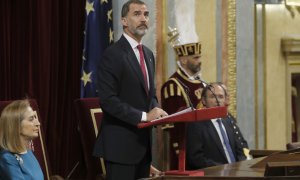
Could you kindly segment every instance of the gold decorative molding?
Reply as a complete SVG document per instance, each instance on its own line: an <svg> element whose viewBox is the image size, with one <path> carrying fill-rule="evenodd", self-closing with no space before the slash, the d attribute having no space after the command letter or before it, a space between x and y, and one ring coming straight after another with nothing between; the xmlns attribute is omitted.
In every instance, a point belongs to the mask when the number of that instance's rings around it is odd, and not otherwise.
<svg viewBox="0 0 300 180"><path fill-rule="evenodd" d="M98 125L96 119L96 115L94 114L98 113L102 113L102 109L100 108L93 108L95 109L90 109L90 114L92 118L94 129L94 131L97 138L98 132ZM99 158L101 166L101 169L104 175L106 175L106 170L105 163L103 158Z"/></svg>
<svg viewBox="0 0 300 180"><path fill-rule="evenodd" d="M300 13L300 0L285 0L284 3L287 10L289 11L292 18L295 18L296 12Z"/></svg>
<svg viewBox="0 0 300 180"><path fill-rule="evenodd" d="M300 35L296 37L281 38L281 50L283 54L287 60L293 60L293 59L299 62L300 62Z"/></svg>
<svg viewBox="0 0 300 180"><path fill-rule="evenodd" d="M300 66L300 61L298 60L289 60L288 63L289 66ZM300 58L300 57L299 56L299 58Z"/></svg>
<svg viewBox="0 0 300 180"><path fill-rule="evenodd" d="M102 111L102 109L100 108L96 108L94 109L90 109L90 114L92 118L94 129L95 134L96 138L98 134L98 124L97 123L95 114L97 113L101 113Z"/></svg>
<svg viewBox="0 0 300 180"><path fill-rule="evenodd" d="M228 46L228 84L230 100L229 111L235 118L236 116L236 0L228 0L228 27L227 26L228 32L227 40Z"/></svg>
<svg viewBox="0 0 300 180"><path fill-rule="evenodd" d="M40 143L42 150L42 155L45 162L44 166L45 164L46 175L48 179L50 179L49 170L48 163L47 163L49 160L46 155L45 152L46 152L45 150L44 143L44 139L43 135L41 131L41 127L39 125L39 133ZM33 111L33 113L37 118L37 119L39 118L37 112L38 111ZM34 143L33 146L34 148Z"/></svg>
<svg viewBox="0 0 300 180"><path fill-rule="evenodd" d="M160 91L163 84L167 79L167 74L168 68L167 70L168 64L168 58L166 50L167 44L166 45L167 37L166 30L167 24L166 20L167 14L166 16L167 9L166 0L157 0L155 1L156 5L155 18L156 19L155 24L156 22L156 52L160 52L156 54L156 75L155 73L156 79L156 88L157 98L160 104L161 98L161 93Z"/></svg>

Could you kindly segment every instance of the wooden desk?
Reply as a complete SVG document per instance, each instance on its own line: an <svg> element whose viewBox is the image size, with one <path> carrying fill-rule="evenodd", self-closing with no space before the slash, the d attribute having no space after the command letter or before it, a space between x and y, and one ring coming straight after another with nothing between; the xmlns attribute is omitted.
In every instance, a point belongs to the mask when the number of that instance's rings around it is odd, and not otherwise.
<svg viewBox="0 0 300 180"><path fill-rule="evenodd" d="M258 158L251 160L243 161L230 164L215 166L203 169L205 176L220 176L243 177L263 177L264 175L264 168L251 168L253 165L264 159L264 157L260 158Z"/></svg>
<svg viewBox="0 0 300 180"><path fill-rule="evenodd" d="M165 176L150 178L148 179L155 180L178 180L203 179L207 180L224 179L240 179L244 180L259 179L291 179L300 179L300 177L286 177L288 176L282 177L264 177L264 174L265 168L252 168L250 167L265 159L267 157L260 157L262 158L258 158L251 160L243 161L235 163L217 166L206 168L200 170L204 171L205 176L200 177L186 176Z"/></svg>
<svg viewBox="0 0 300 180"><path fill-rule="evenodd" d="M251 149L249 153L253 158L257 158L261 157L268 156L275 153L284 152L281 150L263 150L255 149Z"/></svg>

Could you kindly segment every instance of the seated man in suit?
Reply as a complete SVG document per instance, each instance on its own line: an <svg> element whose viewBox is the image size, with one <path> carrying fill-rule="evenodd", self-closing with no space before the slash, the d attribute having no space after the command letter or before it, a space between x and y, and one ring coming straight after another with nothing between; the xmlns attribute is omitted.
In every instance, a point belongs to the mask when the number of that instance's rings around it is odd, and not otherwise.
<svg viewBox="0 0 300 180"><path fill-rule="evenodd" d="M247 142L244 139L231 115L225 118L211 119L211 120L189 123L187 126L186 143L187 163L188 169L199 169L217 165L230 163L247 159L244 153L244 148L248 148ZM226 88L223 84L219 83L212 83L204 88L201 101L206 108L214 107L219 106L225 106L227 101L227 95Z"/></svg>

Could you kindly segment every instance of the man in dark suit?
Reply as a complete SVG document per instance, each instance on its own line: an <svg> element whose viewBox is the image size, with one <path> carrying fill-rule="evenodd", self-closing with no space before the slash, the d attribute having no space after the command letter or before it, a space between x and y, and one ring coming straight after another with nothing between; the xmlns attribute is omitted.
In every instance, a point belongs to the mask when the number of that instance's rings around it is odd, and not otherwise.
<svg viewBox="0 0 300 180"><path fill-rule="evenodd" d="M187 134L186 138L187 144L187 163L188 169L199 169L211 166L230 163L247 159L244 153L244 147L248 147L247 142L238 139L244 139L242 135L238 129L237 125L233 123L232 117L228 116L225 118L212 119L206 121L190 123L187 126ZM224 106L227 101L226 98L227 94L223 84L217 83L212 83L204 88L202 95L202 102L204 106L208 108L213 107L220 106Z"/></svg>
<svg viewBox="0 0 300 180"><path fill-rule="evenodd" d="M141 41L148 28L149 12L145 3L139 0L130 0L123 5L122 10L122 23L124 32L121 38L114 44L105 50L103 57L100 62L97 74L100 104L103 111L103 117L99 135L95 144L94 153L95 156L104 158L107 175L107 179L122 179L131 180L143 178L149 176L151 160L151 128L137 129L137 123L145 122L168 115L168 114L157 106L159 106L157 101L154 78L155 72L155 62L153 53L146 46L141 45Z"/></svg>

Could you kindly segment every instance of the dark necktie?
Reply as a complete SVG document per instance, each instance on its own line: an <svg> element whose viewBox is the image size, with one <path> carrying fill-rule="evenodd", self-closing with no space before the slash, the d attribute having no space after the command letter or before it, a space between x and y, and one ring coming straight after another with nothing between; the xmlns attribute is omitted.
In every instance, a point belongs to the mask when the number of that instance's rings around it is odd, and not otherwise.
<svg viewBox="0 0 300 180"><path fill-rule="evenodd" d="M229 140L223 128L221 119L217 119L217 120L219 127L221 133L223 138L224 143L230 158L231 162L235 162L235 158L231 147L229 143Z"/></svg>
<svg viewBox="0 0 300 180"><path fill-rule="evenodd" d="M148 83L147 74L145 62L144 57L142 46L140 43L137 47L139 51L140 57L140 65L144 78L145 86L147 93L148 91Z"/></svg>

